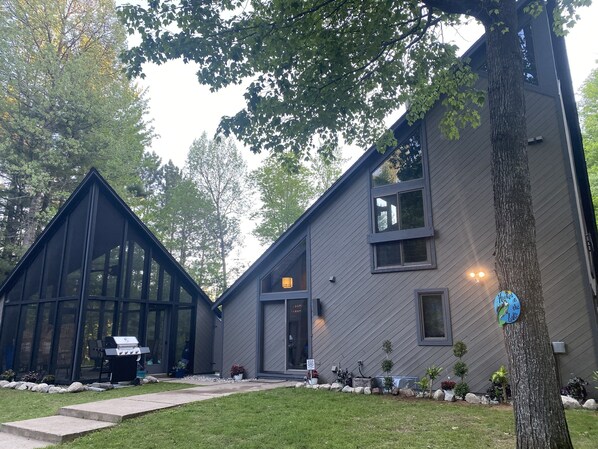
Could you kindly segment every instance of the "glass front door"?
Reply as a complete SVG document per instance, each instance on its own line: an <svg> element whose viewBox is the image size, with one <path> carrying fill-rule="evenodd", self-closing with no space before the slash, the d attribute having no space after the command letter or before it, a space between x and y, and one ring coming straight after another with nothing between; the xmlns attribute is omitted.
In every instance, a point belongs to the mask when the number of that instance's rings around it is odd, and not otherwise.
<svg viewBox="0 0 598 449"><path fill-rule="evenodd" d="M307 300L301 299L299 300L287 300L286 326L287 330L286 334L287 352L286 366L287 370L305 370L309 351L308 339L307 304Z"/></svg>
<svg viewBox="0 0 598 449"><path fill-rule="evenodd" d="M262 372L282 373L293 370L305 370L309 351L309 336L307 299L292 300L270 301L262 303L262 359L261 368Z"/></svg>
<svg viewBox="0 0 598 449"><path fill-rule="evenodd" d="M150 354L146 355L146 369L148 373L164 373L168 371L167 361L168 349L168 337L169 333L168 324L169 323L168 316L169 311L166 306L155 304L148 304L149 308L147 322L146 343L150 350Z"/></svg>

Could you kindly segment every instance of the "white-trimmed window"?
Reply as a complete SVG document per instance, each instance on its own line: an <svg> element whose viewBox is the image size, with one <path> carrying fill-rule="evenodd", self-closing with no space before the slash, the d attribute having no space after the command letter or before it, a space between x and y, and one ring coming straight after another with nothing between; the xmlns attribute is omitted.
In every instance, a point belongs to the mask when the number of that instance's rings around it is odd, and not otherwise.
<svg viewBox="0 0 598 449"><path fill-rule="evenodd" d="M429 193L429 185L425 155L420 135L421 131L418 127L390 153L388 157L372 171L371 179L372 232L368 239L373 248L374 271L393 271L410 269L429 268L434 267L433 246L433 231Z"/></svg>
<svg viewBox="0 0 598 449"><path fill-rule="evenodd" d="M416 316L418 345L437 345L452 346L452 333L448 293L448 289L420 289L415 291Z"/></svg>

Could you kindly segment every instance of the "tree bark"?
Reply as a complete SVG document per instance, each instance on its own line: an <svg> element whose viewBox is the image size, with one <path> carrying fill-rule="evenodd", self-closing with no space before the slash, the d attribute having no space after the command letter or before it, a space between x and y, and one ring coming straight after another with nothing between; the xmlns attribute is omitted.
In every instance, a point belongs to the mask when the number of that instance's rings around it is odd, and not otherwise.
<svg viewBox="0 0 598 449"><path fill-rule="evenodd" d="M496 255L495 264L500 290L512 290L521 300L521 314L518 321L504 326L503 331L510 369L510 381L513 392L517 445L519 449L555 449L572 448L557 381L557 376L544 311L542 285L536 247L536 236L528 162L522 56L518 36L517 6L515 0L488 3L495 12L490 20L483 20L487 37L488 101L490 113L492 153L492 177L494 192L496 235Z"/></svg>

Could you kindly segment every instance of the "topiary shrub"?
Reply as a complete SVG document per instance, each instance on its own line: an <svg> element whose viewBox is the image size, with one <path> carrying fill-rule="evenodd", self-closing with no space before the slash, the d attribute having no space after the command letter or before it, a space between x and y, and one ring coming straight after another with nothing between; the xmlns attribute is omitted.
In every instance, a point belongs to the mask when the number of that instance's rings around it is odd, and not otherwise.
<svg viewBox="0 0 598 449"><path fill-rule="evenodd" d="M470 392L470 390L468 384L464 382L461 382L456 385L454 390L455 396L461 398L461 399L465 399L466 394Z"/></svg>

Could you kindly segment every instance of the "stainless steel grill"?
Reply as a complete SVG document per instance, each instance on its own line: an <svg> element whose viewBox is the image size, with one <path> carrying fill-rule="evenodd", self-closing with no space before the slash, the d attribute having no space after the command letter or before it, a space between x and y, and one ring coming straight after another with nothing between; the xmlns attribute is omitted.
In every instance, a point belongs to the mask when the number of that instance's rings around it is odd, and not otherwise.
<svg viewBox="0 0 598 449"><path fill-rule="evenodd" d="M105 357L109 361L110 371L110 381L114 383L119 382L133 381L136 377L137 373L137 362L141 359L141 355L150 353L149 347L141 347L137 338L133 336L109 336L105 337L104 346Z"/></svg>
<svg viewBox="0 0 598 449"><path fill-rule="evenodd" d="M105 351L106 357L110 357L135 356L149 353L150 351L148 347L140 347L137 338L133 336L112 336L110 337L106 337L105 342Z"/></svg>

